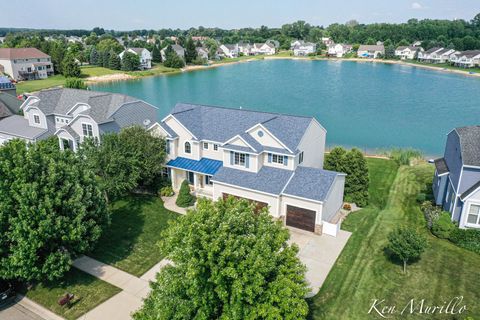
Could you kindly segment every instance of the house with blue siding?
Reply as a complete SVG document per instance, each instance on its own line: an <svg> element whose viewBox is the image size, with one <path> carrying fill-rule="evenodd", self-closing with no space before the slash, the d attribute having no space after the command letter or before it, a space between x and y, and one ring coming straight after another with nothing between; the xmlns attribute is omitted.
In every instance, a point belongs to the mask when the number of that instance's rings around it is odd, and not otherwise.
<svg viewBox="0 0 480 320"><path fill-rule="evenodd" d="M178 190L185 179L195 194L215 200L231 196L244 199L254 203L258 209L267 207L271 215L288 226L320 234L336 235L340 228L341 217L340 210L343 204L345 174L323 169L326 131L315 118L220 107L180 103L161 121L149 128L152 134L166 138L168 161L166 165L174 189Z"/></svg>
<svg viewBox="0 0 480 320"><path fill-rule="evenodd" d="M435 160L435 174L433 182L433 191L436 204L440 206L445 210L451 213L452 221L457 222L460 228L480 228L480 126L468 126L454 129L448 134L444 153L444 157Z"/></svg>

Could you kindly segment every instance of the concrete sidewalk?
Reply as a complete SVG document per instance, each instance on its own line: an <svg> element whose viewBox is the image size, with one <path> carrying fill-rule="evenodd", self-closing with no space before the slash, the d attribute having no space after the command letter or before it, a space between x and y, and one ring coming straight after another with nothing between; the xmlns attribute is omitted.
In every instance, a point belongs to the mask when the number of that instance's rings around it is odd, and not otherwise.
<svg viewBox="0 0 480 320"><path fill-rule="evenodd" d="M78 319L85 320L97 320L110 319L127 320L131 319L131 315L142 306L144 300L148 295L150 291L149 281L154 281L157 273L166 265L171 262L166 259L162 260L149 270L143 276L139 278L116 268L86 256L82 256L73 262L73 266L102 280L123 289L124 290L85 314Z"/></svg>

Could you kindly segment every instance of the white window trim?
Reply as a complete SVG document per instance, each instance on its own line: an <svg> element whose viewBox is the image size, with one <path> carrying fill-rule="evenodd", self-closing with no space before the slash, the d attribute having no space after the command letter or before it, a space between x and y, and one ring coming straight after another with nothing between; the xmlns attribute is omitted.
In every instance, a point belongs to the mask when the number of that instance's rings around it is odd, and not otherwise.
<svg viewBox="0 0 480 320"><path fill-rule="evenodd" d="M192 145L190 141L185 141L184 144L184 153L187 154L192 154ZM187 152L187 142L189 146L189 152Z"/></svg>
<svg viewBox="0 0 480 320"><path fill-rule="evenodd" d="M209 148L209 143L207 142L203 142L203 148L204 150L208 150Z"/></svg>
<svg viewBox="0 0 480 320"><path fill-rule="evenodd" d="M38 114L33 114L33 120L34 124L40 125L41 123L40 115ZM36 122L36 120L34 119L38 118L38 122Z"/></svg>
<svg viewBox="0 0 480 320"><path fill-rule="evenodd" d="M82 136L85 137L93 137L95 136L93 130L93 125L91 123L81 122L82 130ZM92 127L91 128L92 134L91 136L87 135L84 134L84 129L83 127L84 123L87 127L87 133L88 131L88 126Z"/></svg>
<svg viewBox="0 0 480 320"><path fill-rule="evenodd" d="M470 213L471 206L473 205L478 206L480 207L480 202L469 202L468 205L465 217L465 224L463 224L467 227L479 228L480 226L480 209L477 218L477 224L473 224L468 222L468 217Z"/></svg>
<svg viewBox="0 0 480 320"><path fill-rule="evenodd" d="M246 154L244 153L238 152L234 152L234 154L233 165L242 167L246 167ZM243 156L243 165L241 162L241 156ZM237 154L238 156L238 164L237 161Z"/></svg>

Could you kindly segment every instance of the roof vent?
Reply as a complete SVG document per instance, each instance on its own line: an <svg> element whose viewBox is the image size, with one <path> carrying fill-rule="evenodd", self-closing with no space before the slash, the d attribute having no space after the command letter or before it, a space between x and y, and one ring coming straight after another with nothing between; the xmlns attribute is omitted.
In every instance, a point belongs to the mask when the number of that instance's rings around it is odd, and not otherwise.
<svg viewBox="0 0 480 320"><path fill-rule="evenodd" d="M145 127L150 125L151 121L149 119L145 119L143 122L143 124Z"/></svg>

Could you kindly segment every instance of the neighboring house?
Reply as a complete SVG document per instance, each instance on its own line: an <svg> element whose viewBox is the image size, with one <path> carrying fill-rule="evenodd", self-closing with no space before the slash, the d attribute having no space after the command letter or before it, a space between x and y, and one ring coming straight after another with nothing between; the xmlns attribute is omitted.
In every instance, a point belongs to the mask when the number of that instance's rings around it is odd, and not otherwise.
<svg viewBox="0 0 480 320"><path fill-rule="evenodd" d="M5 76L0 76L0 93L7 93L16 97L16 88L15 84L11 82L9 78Z"/></svg>
<svg viewBox="0 0 480 320"><path fill-rule="evenodd" d="M35 95L29 96L21 106L24 115L13 115L0 121L0 144L16 137L32 143L56 135L62 149L68 148L76 151L79 145L89 136L100 140L103 133L116 132L125 127L136 125L147 127L151 126L156 120L157 108L141 100L126 95L75 89L58 88L41 91Z"/></svg>
<svg viewBox="0 0 480 320"><path fill-rule="evenodd" d="M196 47L197 56L201 58L202 59L208 60L209 58L209 52L207 48L203 47Z"/></svg>
<svg viewBox="0 0 480 320"><path fill-rule="evenodd" d="M293 49L294 56L307 56L308 54L312 54L316 52L316 45L315 43L305 42L303 44L299 44L294 46Z"/></svg>
<svg viewBox="0 0 480 320"><path fill-rule="evenodd" d="M436 47L432 48L423 52L419 52L418 56L418 60L421 61L431 63L433 63L433 60L432 55L443 50L445 48L439 47Z"/></svg>
<svg viewBox="0 0 480 320"><path fill-rule="evenodd" d="M412 46L415 47L420 47L422 43L421 41L414 41L416 42L412 43Z"/></svg>
<svg viewBox="0 0 480 320"><path fill-rule="evenodd" d="M321 41L328 47L329 45L334 44L334 42L331 38L327 37L322 37Z"/></svg>
<svg viewBox="0 0 480 320"><path fill-rule="evenodd" d="M433 191L436 204L442 206L444 210L450 212L452 220L457 222L460 228L480 228L480 126L468 126L454 129L448 134L443 158L435 160L435 173L433 183Z"/></svg>
<svg viewBox="0 0 480 320"><path fill-rule="evenodd" d="M328 46L328 48L327 52L328 56L340 57L339 58L344 56L352 51L352 45L342 44L333 44L333 43Z"/></svg>
<svg viewBox="0 0 480 320"><path fill-rule="evenodd" d="M123 59L123 55L127 52L133 53L139 57L140 65L140 69L151 69L152 65L151 64L152 60L152 56L150 51L144 48L128 48L121 52L119 55L120 58Z"/></svg>
<svg viewBox="0 0 480 320"><path fill-rule="evenodd" d="M294 40L292 41L291 42L290 49L292 50L297 46L301 46L305 44L305 41L303 40Z"/></svg>
<svg viewBox="0 0 480 320"><path fill-rule="evenodd" d="M24 100L19 100L16 96L3 92L0 89L0 119L2 119L13 115L17 115L19 113L20 107L23 101Z"/></svg>
<svg viewBox="0 0 480 320"><path fill-rule="evenodd" d="M185 59L185 49L181 46L176 44L172 44L174 45L171 45L172 48L177 55L183 59ZM162 61L165 61L166 58L165 51L167 47L165 47L160 51L162 59Z"/></svg>
<svg viewBox="0 0 480 320"><path fill-rule="evenodd" d="M235 58L239 56L239 51L238 44L222 44L218 49L218 55L223 58Z"/></svg>
<svg viewBox="0 0 480 320"><path fill-rule="evenodd" d="M82 37L74 36L68 36L70 37L66 37L66 40L70 43L83 43L83 41Z"/></svg>
<svg viewBox="0 0 480 320"><path fill-rule="evenodd" d="M471 68L476 66L480 66L480 50L470 50L466 51L453 53L450 56L450 62L457 66L465 68Z"/></svg>
<svg viewBox="0 0 480 320"><path fill-rule="evenodd" d="M248 43L239 43L238 46L239 53L241 53L246 56L251 55L252 55L252 46Z"/></svg>
<svg viewBox="0 0 480 320"><path fill-rule="evenodd" d="M44 79L53 74L54 71L50 56L35 48L0 48L0 63L4 72L17 81L22 80L27 80Z"/></svg>
<svg viewBox="0 0 480 320"><path fill-rule="evenodd" d="M274 55L276 52L275 46L271 43L254 43L251 50L251 54L254 55Z"/></svg>
<svg viewBox="0 0 480 320"><path fill-rule="evenodd" d="M456 52L455 51L454 49L442 49L440 50L435 52L431 54L430 55L430 61L433 63L445 63L449 61L452 54Z"/></svg>
<svg viewBox="0 0 480 320"><path fill-rule="evenodd" d="M339 211L343 203L345 174L323 170L326 131L315 118L200 105L184 104L177 104L170 114L149 129L152 133L166 138L168 159L167 165L173 188L178 191L183 180L187 180L195 194L216 200L230 196L247 199L255 203L257 208L267 207L272 216L283 221L286 225L317 233L336 235L340 227Z"/></svg>
<svg viewBox="0 0 480 320"><path fill-rule="evenodd" d="M280 42L276 40L270 39L265 42L271 44L276 48L274 49L278 50L280 46Z"/></svg>
<svg viewBox="0 0 480 320"><path fill-rule="evenodd" d="M361 58L371 58L375 59L379 57L380 56L385 56L385 49L383 44L379 44L381 45L360 45L358 50L357 52L357 56Z"/></svg>
<svg viewBox="0 0 480 320"><path fill-rule="evenodd" d="M423 52L424 50L423 48L415 46L400 46L396 48L395 52L395 56L400 58L400 59L404 60L406 59L411 60L415 59L419 52Z"/></svg>

